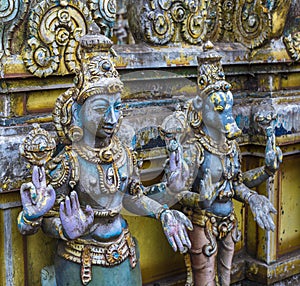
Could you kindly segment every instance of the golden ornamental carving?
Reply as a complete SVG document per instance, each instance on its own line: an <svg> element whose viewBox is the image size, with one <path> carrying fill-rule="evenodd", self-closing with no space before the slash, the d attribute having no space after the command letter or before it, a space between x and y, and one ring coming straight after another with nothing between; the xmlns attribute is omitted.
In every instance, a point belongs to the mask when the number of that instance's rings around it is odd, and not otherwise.
<svg viewBox="0 0 300 286"><path fill-rule="evenodd" d="M78 41L81 36L86 34L92 22L90 12L83 2L78 0L72 0L68 1L62 0L58 1L48 0L38 2L32 9L28 21L28 37L27 46L23 55L23 59L26 67L33 74L39 77L45 77L57 72L64 74L75 71L75 69L78 65Z"/></svg>
<svg viewBox="0 0 300 286"><path fill-rule="evenodd" d="M0 59L4 54L8 56L11 54L11 42L13 34L23 20L28 10L29 0L2 0L0 4Z"/></svg>
<svg viewBox="0 0 300 286"><path fill-rule="evenodd" d="M113 33L113 31L112 31L116 18L117 9L115 8L117 7L116 0L88 0L87 3L90 10L93 18L97 24L101 29L102 33L109 38L111 38Z"/></svg>
<svg viewBox="0 0 300 286"><path fill-rule="evenodd" d="M25 138L24 142L20 146L20 151L21 155L25 157L32 165L42 166L50 160L56 147L56 143L53 137L45 130L41 128L38 124L34 124L34 128Z"/></svg>
<svg viewBox="0 0 300 286"><path fill-rule="evenodd" d="M129 0L128 11L128 17L131 30L137 42L143 41L155 45L164 45L179 42L185 42L191 44L201 44L208 40L215 42L219 41L228 42L238 42L251 49L259 48L265 43L273 38L282 35L283 25L277 22L284 23L290 6L291 0L272 0L268 1L260 0L138 0L140 1Z"/></svg>
<svg viewBox="0 0 300 286"><path fill-rule="evenodd" d="M129 19L136 41L142 40L155 45L163 45L175 42L183 41L192 44L197 44L202 43L205 38L207 31L206 17L207 13L207 1L191 0L171 0L141 1L136 3L132 3L128 5Z"/></svg>
<svg viewBox="0 0 300 286"><path fill-rule="evenodd" d="M271 11L264 5L263 1L247 0L240 0L237 1L235 10L233 18L233 27L234 31L235 39L249 48L255 48L260 46L269 40L272 27Z"/></svg>
<svg viewBox="0 0 300 286"><path fill-rule="evenodd" d="M298 61L300 61L300 31L293 34L294 35L290 34L288 36L283 38L285 44L288 52L293 60Z"/></svg>

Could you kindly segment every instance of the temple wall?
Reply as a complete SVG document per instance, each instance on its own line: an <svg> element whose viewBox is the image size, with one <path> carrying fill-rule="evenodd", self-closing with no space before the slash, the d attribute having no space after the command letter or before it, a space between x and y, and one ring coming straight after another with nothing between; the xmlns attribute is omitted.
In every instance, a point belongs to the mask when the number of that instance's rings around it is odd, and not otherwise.
<svg viewBox="0 0 300 286"><path fill-rule="evenodd" d="M210 36L214 42L216 50L223 56L222 61L227 80L232 84L235 104L234 111L237 123L244 130L240 142L244 160L243 169L247 170L263 164L265 138L256 127L253 118L256 112L271 105L277 113L276 126L276 139L285 156L279 172L273 178L258 188L259 193L264 194L272 201L278 212L275 217L276 229L274 233L266 233L257 227L248 209L240 204L235 204L242 232L242 239L237 245L232 277L232 283L246 279L267 285L300 273L300 175L300 95L299 4L295 1L277 1L278 9L273 9L269 16L272 24L264 40L255 40L266 34L263 29L250 41L236 26L231 30L216 26ZM6 0L3 10L8 13L0 15L0 69L0 224L0 251L2 259L0 263L0 285L40 285L40 272L43 267L52 263L56 243L40 231L34 236L22 237L17 230L16 217L21 208L19 189L21 184L30 178L29 168L24 159L20 157L18 149L21 142L32 128L32 124L37 122L55 134L51 114L56 97L72 85L76 63L76 42L78 30L68 30L69 35L56 33L57 40L46 46L45 39L53 36L43 25L43 17L60 9L69 9L72 21L85 32L92 23L99 21L94 10L88 10L82 2L73 0L67 4L62 1L60 6L50 1ZM116 45L114 49L117 55L114 60L125 85L123 126L120 131L125 141L135 147L157 137L154 127L160 124L166 116L172 112L177 105L196 94L197 57L202 51L201 41L195 45L188 43L167 43L161 46L146 45L141 39L140 43L128 45ZM131 231L139 242L143 279L146 284L169 276L179 283L185 270L183 257L172 252L158 223L147 218L127 216ZM166 155L160 146L140 149L139 156L145 161L142 173L143 181L147 184L159 180ZM141 129L148 130L148 139L138 137ZM38 36L44 37L45 43L33 44ZM213 33L222 28L223 35ZM235 1L237 7L246 1ZM132 139L134 135L137 142L134 146ZM223 20L229 16L224 12ZM36 32L41 25L42 32ZM8 9L17 3L14 9ZM109 19L105 18L109 27Z"/></svg>

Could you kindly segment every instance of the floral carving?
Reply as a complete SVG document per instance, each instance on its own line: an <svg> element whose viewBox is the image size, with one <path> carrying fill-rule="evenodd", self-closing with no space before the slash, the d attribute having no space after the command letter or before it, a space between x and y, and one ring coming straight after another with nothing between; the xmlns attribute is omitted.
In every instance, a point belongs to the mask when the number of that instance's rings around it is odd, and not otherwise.
<svg viewBox="0 0 300 286"><path fill-rule="evenodd" d="M28 8L29 0L2 0L0 3L0 59L4 54L8 56L11 54L10 47L11 49L11 40L14 32L22 21L27 12Z"/></svg>
<svg viewBox="0 0 300 286"><path fill-rule="evenodd" d="M31 11L28 22L28 37L27 46L23 58L25 65L30 72L39 77L45 77L57 72L64 74L75 71L78 64L78 41L81 36L86 34L88 29L92 22L91 16L89 11L81 1L77 0L70 0L69 2L62 0L60 2L49 0L45 0L39 2Z"/></svg>
<svg viewBox="0 0 300 286"><path fill-rule="evenodd" d="M100 27L103 34L108 37L111 38L112 34L112 30L116 19L116 0L88 0L88 5L90 10L91 10L93 18L98 25Z"/></svg>
<svg viewBox="0 0 300 286"><path fill-rule="evenodd" d="M244 0L240 0L237 4L235 11L234 18L234 27L235 37L237 41L242 43L250 48L255 48L262 45L265 41L269 39L269 35L271 31L272 24L270 11L265 7L263 5L262 1Z"/></svg>
<svg viewBox="0 0 300 286"><path fill-rule="evenodd" d="M288 36L283 38L284 42L289 53L292 59L296 61L300 61L300 31L293 34L294 35L290 34Z"/></svg>
<svg viewBox="0 0 300 286"><path fill-rule="evenodd" d="M131 22L131 26L135 26L134 36L136 36L136 40L142 39L153 44L163 45L172 42L184 41L191 44L201 44L207 33L206 22L206 9L207 1L191 0L157 0L155 1L144 1L143 6L139 7L133 4L129 5L129 19ZM138 13L141 15L140 22L140 28L137 28L137 23L134 23L133 15ZM143 12L137 12L137 9Z"/></svg>

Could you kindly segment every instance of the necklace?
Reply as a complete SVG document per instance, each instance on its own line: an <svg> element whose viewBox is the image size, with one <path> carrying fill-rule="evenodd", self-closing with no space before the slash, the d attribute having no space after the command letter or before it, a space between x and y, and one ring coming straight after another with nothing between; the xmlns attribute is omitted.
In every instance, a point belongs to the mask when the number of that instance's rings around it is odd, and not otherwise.
<svg viewBox="0 0 300 286"><path fill-rule="evenodd" d="M210 138L207 136L202 134L200 135L196 134L196 136L199 142L203 147L205 149L210 153L215 155L219 157L222 165L223 171L223 176L225 180L231 180L234 176L235 167L234 164L234 157L236 153L235 145L233 142L226 139L226 142L222 145L218 144Z"/></svg>
<svg viewBox="0 0 300 286"><path fill-rule="evenodd" d="M84 144L73 144L73 149L84 159L95 164L107 164L112 163L118 161L122 154L122 147L120 142L118 138L114 136L108 146L103 148L94 148Z"/></svg>
<svg viewBox="0 0 300 286"><path fill-rule="evenodd" d="M97 167L98 172L99 176L99 180L100 188L103 193L114 193L118 191L120 186L120 182L119 173L115 163L113 163L112 166L107 168L106 173L102 166L98 164Z"/></svg>
<svg viewBox="0 0 300 286"><path fill-rule="evenodd" d="M222 145L218 144L218 143L207 136L202 134L195 134L198 140L205 149L209 152L216 155L220 156L224 156L228 155L233 152L234 146L233 142L230 141L226 139L225 143Z"/></svg>

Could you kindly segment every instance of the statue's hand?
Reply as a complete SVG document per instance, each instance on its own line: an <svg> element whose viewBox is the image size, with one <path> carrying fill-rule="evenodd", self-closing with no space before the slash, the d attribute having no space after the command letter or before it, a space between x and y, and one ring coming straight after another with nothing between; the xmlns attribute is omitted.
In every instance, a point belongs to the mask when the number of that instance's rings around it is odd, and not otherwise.
<svg viewBox="0 0 300 286"><path fill-rule="evenodd" d="M269 173L274 174L279 168L283 157L281 149L277 146L276 145L275 141L275 137L273 129L270 127L266 129L267 138L267 142L265 150L265 166L268 172Z"/></svg>
<svg viewBox="0 0 300 286"><path fill-rule="evenodd" d="M178 248L181 253L185 253L191 247L191 243L187 233L186 228L192 231L193 227L192 224L188 218L182 213L176 210L165 210L160 217L165 234L168 240L174 251L177 251Z"/></svg>
<svg viewBox="0 0 300 286"><path fill-rule="evenodd" d="M84 234L88 227L93 223L94 219L94 213L92 209L89 205L86 206L85 213L81 208L77 194L75 191L72 191L70 197L66 196L65 202L61 202L60 207L60 217L62 224L63 230L67 237L71 239L75 239Z"/></svg>
<svg viewBox="0 0 300 286"><path fill-rule="evenodd" d="M265 229L269 231L270 230L274 231L275 229L275 225L272 219L271 214L272 213L276 214L277 212L273 205L272 204L265 196L257 194L252 194L254 195L251 195L248 201L255 220L261 228Z"/></svg>
<svg viewBox="0 0 300 286"><path fill-rule="evenodd" d="M178 191L182 190L185 186L186 180L188 177L188 169L182 157L181 147L178 147L178 148L169 152L169 155L168 164L166 164L165 171L167 175L167 182L168 186L171 190Z"/></svg>
<svg viewBox="0 0 300 286"><path fill-rule="evenodd" d="M215 186L212 182L211 171L208 169L206 169L202 180L200 180L199 192L200 196L200 201L211 200L215 194Z"/></svg>
<svg viewBox="0 0 300 286"><path fill-rule="evenodd" d="M23 207L23 215L27 220L32 221L36 220L41 217L50 210L53 206L55 202L56 195L54 190L51 185L46 186L46 179L44 167L34 166L32 176L32 182L22 184L20 191L21 199Z"/></svg>

